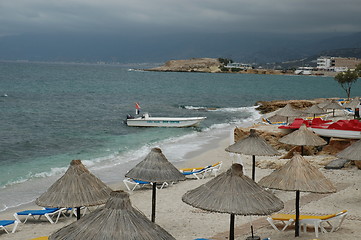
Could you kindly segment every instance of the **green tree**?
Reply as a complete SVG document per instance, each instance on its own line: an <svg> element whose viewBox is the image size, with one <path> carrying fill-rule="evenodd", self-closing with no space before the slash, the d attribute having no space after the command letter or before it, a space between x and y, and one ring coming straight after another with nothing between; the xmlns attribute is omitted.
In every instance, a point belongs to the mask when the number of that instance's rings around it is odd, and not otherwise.
<svg viewBox="0 0 361 240"><path fill-rule="evenodd" d="M358 74L359 77L361 77L361 63L357 65L355 69L355 70Z"/></svg>
<svg viewBox="0 0 361 240"><path fill-rule="evenodd" d="M335 79L341 86L345 91L347 95L349 101L351 89L354 82L355 83L356 82L359 76L360 73L361 75L361 71L359 71L358 72L357 67L355 71L351 71L349 70L345 72L341 72L336 75L335 78ZM359 65L358 66L361 70L361 66Z"/></svg>
<svg viewBox="0 0 361 240"><path fill-rule="evenodd" d="M227 65L229 63L233 63L233 60L232 59L222 58L218 58L219 61L222 65L223 63L223 66Z"/></svg>

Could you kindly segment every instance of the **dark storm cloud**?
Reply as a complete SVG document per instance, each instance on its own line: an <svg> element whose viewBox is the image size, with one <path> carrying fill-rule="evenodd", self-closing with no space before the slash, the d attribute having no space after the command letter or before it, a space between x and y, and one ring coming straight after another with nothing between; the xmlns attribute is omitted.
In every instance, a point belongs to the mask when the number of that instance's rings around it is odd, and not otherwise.
<svg viewBox="0 0 361 240"><path fill-rule="evenodd" d="M169 29L173 31L182 30L197 31L207 33L248 31L257 32L301 33L344 32L357 32L361 30L361 19L360 15L361 7L359 0L347 0L343 1L329 0L304 0L300 1L292 0L258 0L254 1L236 0L221 1L217 0L131 0L56 0L12 0L0 2L0 36L27 33L32 32L36 33L53 32L85 32L89 33L100 32L138 31L149 29L155 32L159 30Z"/></svg>

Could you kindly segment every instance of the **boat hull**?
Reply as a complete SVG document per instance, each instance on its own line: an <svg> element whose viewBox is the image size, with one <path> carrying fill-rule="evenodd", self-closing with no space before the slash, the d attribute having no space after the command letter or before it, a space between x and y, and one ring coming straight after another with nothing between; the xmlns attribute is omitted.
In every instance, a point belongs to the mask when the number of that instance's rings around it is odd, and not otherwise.
<svg viewBox="0 0 361 240"><path fill-rule="evenodd" d="M126 123L127 123L128 126L139 127L176 127L180 128L185 127L190 127L195 126L207 117L202 117L182 118L170 118L154 117L150 117L148 118L141 118L127 119Z"/></svg>
<svg viewBox="0 0 361 240"><path fill-rule="evenodd" d="M344 130L334 129L317 128L313 128L313 127L311 128L313 132L321 136L328 137L342 138L353 139L361 139L361 131Z"/></svg>

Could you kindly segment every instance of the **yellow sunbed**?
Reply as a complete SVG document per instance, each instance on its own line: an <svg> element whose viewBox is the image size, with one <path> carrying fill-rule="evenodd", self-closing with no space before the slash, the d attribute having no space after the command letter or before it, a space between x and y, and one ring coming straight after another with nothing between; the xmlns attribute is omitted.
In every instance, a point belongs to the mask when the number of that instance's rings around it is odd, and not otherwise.
<svg viewBox="0 0 361 240"><path fill-rule="evenodd" d="M304 227L304 231L306 230L306 226L309 224L314 226L315 230L316 237L318 237L318 228L320 228L322 233L323 232L327 232L325 228L321 225L325 222L327 222L331 228L330 232L332 232L338 230L345 218L347 214L347 210L342 211L335 214L323 215L300 215L299 218L300 222L300 226L303 225ZM292 214L288 214L276 213L278 214L274 214L267 218L267 220L275 230L279 231L274 222L275 221L280 221L284 223L285 225L282 229L281 231L284 231L288 226L292 225L295 221L296 215ZM332 225L330 221L336 219L339 218L341 219L337 225Z"/></svg>

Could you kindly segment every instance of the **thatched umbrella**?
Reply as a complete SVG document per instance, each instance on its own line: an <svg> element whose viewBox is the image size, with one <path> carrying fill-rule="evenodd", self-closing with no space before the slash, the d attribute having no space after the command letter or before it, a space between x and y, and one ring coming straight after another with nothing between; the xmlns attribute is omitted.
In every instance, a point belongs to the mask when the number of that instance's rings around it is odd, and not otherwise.
<svg viewBox="0 0 361 240"><path fill-rule="evenodd" d="M168 232L156 224L152 222L142 213L138 210L132 207L131 204L128 193L121 191L111 192L110 197L104 206L95 210L80 220L62 228L50 235L49 240L67 239L88 240L116 240L120 239L125 240L176 240Z"/></svg>
<svg viewBox="0 0 361 240"><path fill-rule="evenodd" d="M320 103L316 105L319 106L317 107L323 108L332 102L332 100L325 100Z"/></svg>
<svg viewBox="0 0 361 240"><path fill-rule="evenodd" d="M341 105L345 108L353 108L353 109L357 107L360 103L360 99L359 97L355 97L351 102L347 103L346 103L343 105Z"/></svg>
<svg viewBox="0 0 361 240"><path fill-rule="evenodd" d="M265 139L264 139L257 134L255 129L250 129L250 134L246 137L229 146L225 149L225 151L233 153L243 154L248 155L252 155L253 164L252 165L252 179L255 180L255 156L270 156L279 155L278 151L274 149L271 145L267 143Z"/></svg>
<svg viewBox="0 0 361 240"><path fill-rule="evenodd" d="M110 188L94 175L82 164L81 160L72 160L68 169L63 176L56 181L46 192L36 199L35 203L40 206L47 207L56 207L77 208L77 218L80 219L80 207L84 206L86 207L104 204L107 200L112 189Z"/></svg>
<svg viewBox="0 0 361 240"><path fill-rule="evenodd" d="M359 112L356 111L356 107L357 109L360 104L360 99L359 97L355 97L351 102L347 103L346 103L342 106L345 108L349 108L354 110L354 115L355 119L357 117L359 117Z"/></svg>
<svg viewBox="0 0 361 240"><path fill-rule="evenodd" d="M335 115L334 116L335 112L335 109L343 109L345 108L338 103L338 102L333 101L331 102L324 107L322 108L327 109L332 109L333 111L333 118Z"/></svg>
<svg viewBox="0 0 361 240"><path fill-rule="evenodd" d="M300 191L304 192L323 193L331 193L336 191L336 190L332 183L327 179L324 176L317 168L313 166L303 157L299 154L295 152L295 155L282 167L276 170L269 175L263 178L259 181L259 185L268 188L289 191L296 191L296 212L295 233L295 237L299 236L299 207Z"/></svg>
<svg viewBox="0 0 361 240"><path fill-rule="evenodd" d="M348 147L342 151L337 154L337 157L345 159L357 161L361 161L361 140L359 140Z"/></svg>
<svg viewBox="0 0 361 240"><path fill-rule="evenodd" d="M243 174L243 169L242 165L234 163L230 169L204 184L196 188L185 193L182 198L182 201L194 207L213 212L226 213L231 214L230 219L230 230L229 239L234 239L234 225L235 215L268 215L274 212L281 210L284 206L283 202L274 195L258 185L258 184L248 177Z"/></svg>
<svg viewBox="0 0 361 240"><path fill-rule="evenodd" d="M303 112L310 114L313 114L313 118L315 118L316 115L325 114L328 112L326 111L318 106L319 105L312 105L312 106L304 110Z"/></svg>
<svg viewBox="0 0 361 240"><path fill-rule="evenodd" d="M293 117L302 116L303 114L302 112L298 110L293 108L291 104L288 103L285 107L282 108L277 110L275 113L275 115L286 117L286 121L288 124L288 117Z"/></svg>
<svg viewBox="0 0 361 240"><path fill-rule="evenodd" d="M156 195L156 187L157 183L170 182L180 181L186 179L184 175L171 163L167 159L162 152L160 148L153 148L150 153L146 156L144 160L139 163L125 175L126 177L138 180L145 181L153 183L152 186L153 190L152 199L152 222L155 222Z"/></svg>
<svg viewBox="0 0 361 240"><path fill-rule="evenodd" d="M279 142L292 145L301 146L301 154L303 154L303 146L320 146L325 145L328 143L326 141L311 131L307 129L305 125L303 123L300 128L297 130L279 139Z"/></svg>

